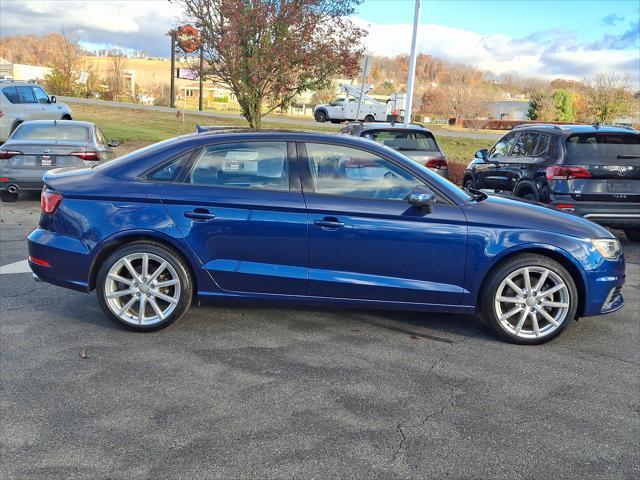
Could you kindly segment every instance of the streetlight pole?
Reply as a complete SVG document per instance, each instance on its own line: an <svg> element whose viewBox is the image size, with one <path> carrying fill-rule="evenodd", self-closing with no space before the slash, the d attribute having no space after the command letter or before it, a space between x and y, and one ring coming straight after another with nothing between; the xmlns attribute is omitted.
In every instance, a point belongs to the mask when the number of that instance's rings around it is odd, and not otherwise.
<svg viewBox="0 0 640 480"><path fill-rule="evenodd" d="M176 39L176 34L175 30L171 30L169 33L171 37L171 62L170 93L170 107L175 109L175 74L176 76L175 67L175 61Z"/></svg>
<svg viewBox="0 0 640 480"><path fill-rule="evenodd" d="M417 33L421 11L421 0L415 0L415 5L413 29L411 51L409 70L409 75L407 85L407 94L404 121L405 128L410 123L412 112L414 82L416 62L417 53L416 51Z"/></svg>

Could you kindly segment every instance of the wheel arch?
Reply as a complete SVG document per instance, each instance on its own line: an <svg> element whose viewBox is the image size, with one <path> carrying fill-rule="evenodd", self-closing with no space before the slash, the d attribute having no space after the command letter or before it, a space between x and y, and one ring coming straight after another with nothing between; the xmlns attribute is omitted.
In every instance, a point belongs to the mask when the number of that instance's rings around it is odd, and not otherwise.
<svg viewBox="0 0 640 480"><path fill-rule="evenodd" d="M68 113L66 113L62 115L61 119L64 120L72 120L72 118L70 114Z"/></svg>
<svg viewBox="0 0 640 480"><path fill-rule="evenodd" d="M586 304L588 285L586 275L580 266L575 263L566 252L560 249L539 245L524 245L517 248L511 249L504 252L496 258L490 268L488 269L476 294L476 305L479 305L481 296L484 288L493 271L494 271L502 264L509 259L522 254L537 254L545 256L561 264L568 272L571 276L576 286L578 293L578 305L576 313L579 316L583 315Z"/></svg>
<svg viewBox="0 0 640 480"><path fill-rule="evenodd" d="M537 186L533 181L527 180L521 180L514 189L513 195L516 197L522 197L523 193L530 192L534 194L537 201L539 198L539 194Z"/></svg>
<svg viewBox="0 0 640 480"><path fill-rule="evenodd" d="M143 241L159 244L169 249L184 262L190 275L194 286L193 290L194 296L197 295L198 287L198 279L191 262L187 255L184 254L176 240L164 235L160 235L156 232L135 231L137 232L127 232L107 238L100 245L96 254L94 255L89 272L88 284L89 292L95 289L98 273L102 264L108 257L108 256L119 248L134 242Z"/></svg>

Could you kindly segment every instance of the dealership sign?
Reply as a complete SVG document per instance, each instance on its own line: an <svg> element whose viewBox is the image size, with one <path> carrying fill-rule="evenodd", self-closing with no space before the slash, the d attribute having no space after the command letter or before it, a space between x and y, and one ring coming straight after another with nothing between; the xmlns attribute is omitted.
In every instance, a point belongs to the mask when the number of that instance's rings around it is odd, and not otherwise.
<svg viewBox="0 0 640 480"><path fill-rule="evenodd" d="M192 53L197 50L200 46L201 42L200 36L198 30L194 27L190 25L186 25L180 27L175 31L176 39L178 45L180 49L187 53Z"/></svg>
<svg viewBox="0 0 640 480"><path fill-rule="evenodd" d="M184 68L177 68L176 71L176 77L180 79L191 80L195 80L198 78L198 74L196 70L192 69Z"/></svg>

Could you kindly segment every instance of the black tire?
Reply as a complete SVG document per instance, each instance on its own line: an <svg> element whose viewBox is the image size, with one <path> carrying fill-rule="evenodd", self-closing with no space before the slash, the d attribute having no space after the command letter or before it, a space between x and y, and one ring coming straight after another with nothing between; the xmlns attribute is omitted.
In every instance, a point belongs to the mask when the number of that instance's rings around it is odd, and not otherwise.
<svg viewBox="0 0 640 480"><path fill-rule="evenodd" d="M0 192L0 201L8 203L12 203L17 201L19 197L19 193L12 193L5 190L1 191Z"/></svg>
<svg viewBox="0 0 640 480"><path fill-rule="evenodd" d="M66 114L64 115L63 115L61 119L64 120L72 120L72 117L70 115Z"/></svg>
<svg viewBox="0 0 640 480"><path fill-rule="evenodd" d="M623 230L628 240L632 242L640 242L640 228L628 228Z"/></svg>
<svg viewBox="0 0 640 480"><path fill-rule="evenodd" d="M327 116L326 112L322 110L319 110L314 113L314 117L316 121L316 122L323 123L327 121Z"/></svg>
<svg viewBox="0 0 640 480"><path fill-rule="evenodd" d="M463 183L463 186L468 189L476 189L475 184L472 177L469 177L465 179Z"/></svg>
<svg viewBox="0 0 640 480"><path fill-rule="evenodd" d="M486 323L491 326L497 335L510 343L531 345L544 343L560 335L576 315L579 300L578 293L574 280L567 270L560 264L551 258L537 254L521 254L506 259L492 270L483 284L479 300L480 312ZM528 338L515 334L503 326L499 319L496 309L496 296L500 285L509 275L526 267L534 268L539 267L550 270L562 280L566 286L569 305L563 318L558 327L539 337ZM516 308L525 305L525 308L513 315L514 317L529 310L533 311L537 307L526 304L516 304ZM548 324L541 315L540 319ZM532 322L528 316L526 322ZM534 292L534 296L540 292Z"/></svg>
<svg viewBox="0 0 640 480"><path fill-rule="evenodd" d="M159 243L148 241L137 241L116 250L110 254L101 266L96 279L96 291L99 303L106 316L116 323L130 330L140 332L146 332L158 330L168 326L183 316L190 306L193 295L193 280L188 267L182 258L171 249ZM147 325L142 325L126 322L113 312L107 302L105 286L109 272L116 262L130 254L145 253L157 256L168 262L177 274L180 284L179 300L172 312L159 322Z"/></svg>
<svg viewBox="0 0 640 480"><path fill-rule="evenodd" d="M375 117L371 115L367 115L366 117L365 115L364 122L366 123L370 123L375 122Z"/></svg>

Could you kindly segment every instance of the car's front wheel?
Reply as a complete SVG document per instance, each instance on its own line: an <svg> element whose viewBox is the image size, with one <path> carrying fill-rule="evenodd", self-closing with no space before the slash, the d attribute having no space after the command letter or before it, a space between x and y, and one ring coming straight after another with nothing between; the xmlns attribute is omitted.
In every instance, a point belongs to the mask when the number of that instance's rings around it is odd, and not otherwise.
<svg viewBox="0 0 640 480"><path fill-rule="evenodd" d="M577 288L569 272L559 263L543 255L531 254L523 254L508 259L492 271L484 286L481 296L481 311L484 318L499 336L513 343L526 344L537 344L545 342L559 335L567 326L570 320L575 317L578 303Z"/></svg>
<svg viewBox="0 0 640 480"><path fill-rule="evenodd" d="M628 229L624 229L624 232L629 241L634 242L640 242L640 229L636 228L626 228Z"/></svg>
<svg viewBox="0 0 640 480"><path fill-rule="evenodd" d="M187 266L183 260L171 250L158 243L146 242L137 242L117 250L108 257L98 272L96 287L99 303L108 317L117 323L135 331L151 331L166 327L181 317L189 308L193 292L192 280Z"/></svg>

